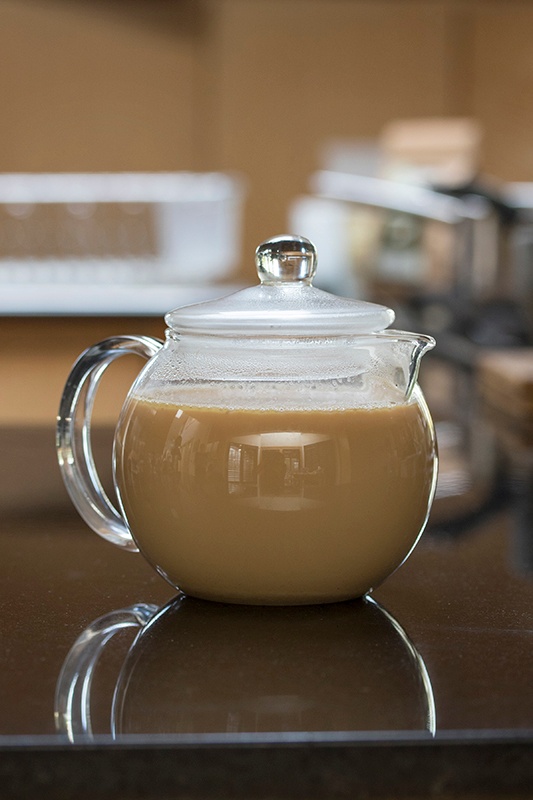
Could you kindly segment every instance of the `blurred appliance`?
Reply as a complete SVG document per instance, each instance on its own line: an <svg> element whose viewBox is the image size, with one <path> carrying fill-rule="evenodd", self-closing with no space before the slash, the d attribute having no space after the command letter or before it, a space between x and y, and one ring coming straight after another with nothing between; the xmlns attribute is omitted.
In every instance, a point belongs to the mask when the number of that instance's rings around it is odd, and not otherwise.
<svg viewBox="0 0 533 800"><path fill-rule="evenodd" d="M506 463L507 482L513 498L510 520L509 552L511 564L519 573L531 576L533 572L533 531L531 523L533 512L533 347L487 350L481 355L477 377L477 388L483 404L483 410L501 446Z"/></svg>
<svg viewBox="0 0 533 800"><path fill-rule="evenodd" d="M433 523L448 530L489 502L496 486L498 471L498 450L494 435L480 416L476 394L475 373L478 354L487 347L522 346L530 339L530 331L525 320L523 296L516 288L511 245L516 226L528 223L529 210L515 202L511 191L505 206L509 211L505 219L492 198L480 192L456 197L429 187L410 185L380 178L322 171L312 177L312 186L319 197L377 211L376 223L366 241L367 250L360 249L358 276L368 297L391 306L396 310L400 327L421 329L436 336L438 345L421 382L435 421L440 454L440 467L436 498L432 515ZM368 219L355 216L354 223L368 223Z"/></svg>
<svg viewBox="0 0 533 800"><path fill-rule="evenodd" d="M473 344L497 346L523 345L533 338L533 282L529 277L533 252L533 184L500 184L481 175L479 165L482 131L477 121L462 117L391 121L382 131L377 143L382 162L374 161L374 172L353 172L344 146L343 158L330 154L326 167L311 176L311 191L321 202L344 203L352 209L352 257L357 277L367 295L389 302L415 326L422 324L429 332L451 334L440 345L453 343L452 334ZM357 169L361 159L356 146L353 166Z"/></svg>
<svg viewBox="0 0 533 800"><path fill-rule="evenodd" d="M528 277L533 265L527 258L533 256L533 184L505 184L498 193L493 193L476 184L456 191L400 183L376 177L321 171L312 176L311 185L317 197L377 211L371 234L367 236L364 250L359 249L355 269L365 285L365 291L377 299L388 299L407 316L434 333L446 331L463 336L473 344L507 346L524 344L532 338L533 329L529 323L530 296L523 289L533 290L533 281Z"/></svg>
<svg viewBox="0 0 533 800"><path fill-rule="evenodd" d="M475 377L480 355L489 348L522 348L533 340L533 184L496 184L480 175L477 164L480 134L478 126L471 120L425 120L391 122L381 137L382 162L375 174L351 172L345 149L341 165L331 163L310 177L311 196L320 202L351 209L351 261L360 294L395 308L399 327L435 334L438 346L428 361L422 384L436 423L441 465L432 520L450 530L460 528L460 522L492 500L497 482L499 454L493 431L484 423L479 406Z"/></svg>
<svg viewBox="0 0 533 800"><path fill-rule="evenodd" d="M244 186L241 177L222 173L176 173L0 174L0 285L9 286L25 284L126 284L147 285L160 284L201 285L227 279L239 263Z"/></svg>

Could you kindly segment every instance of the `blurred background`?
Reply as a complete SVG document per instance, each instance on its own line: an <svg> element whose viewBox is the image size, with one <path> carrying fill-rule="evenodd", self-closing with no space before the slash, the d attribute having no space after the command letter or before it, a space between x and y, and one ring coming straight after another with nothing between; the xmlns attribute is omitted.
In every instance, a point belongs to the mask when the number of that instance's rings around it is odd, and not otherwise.
<svg viewBox="0 0 533 800"><path fill-rule="evenodd" d="M472 385L484 387L497 405L508 407L510 391L518 418L527 419L530 401L524 379L530 360L533 241L533 3L525 0L0 0L0 316L3 379L0 395L0 426L8 462L30 472L39 435L47 452L62 387L74 358L95 340L121 333L164 334L163 313L175 306L221 294L255 281L253 252L260 241L284 231L308 236L319 246L319 285L339 293L385 302L396 310L398 325L436 334L439 344L424 387L438 423L443 455L440 497L482 498L495 473L492 437L478 431L478 406L472 402ZM97 413L104 426L112 424L138 364L113 367L112 390L103 389ZM4 469L3 488L5 502L19 503L16 469ZM510 350L519 362L512 375L502 376L499 355ZM63 488L42 482L35 502L46 503Z"/></svg>
<svg viewBox="0 0 533 800"><path fill-rule="evenodd" d="M387 123L398 118L473 116L483 128L482 171L504 181L533 181L533 42L533 3L520 0L201 0L0 0L1 71L0 172L235 171L247 177L248 194L243 237L243 271L250 270L256 243L286 228L288 207L295 196L308 190L309 175L320 166L324 149L331 140L376 140Z"/></svg>

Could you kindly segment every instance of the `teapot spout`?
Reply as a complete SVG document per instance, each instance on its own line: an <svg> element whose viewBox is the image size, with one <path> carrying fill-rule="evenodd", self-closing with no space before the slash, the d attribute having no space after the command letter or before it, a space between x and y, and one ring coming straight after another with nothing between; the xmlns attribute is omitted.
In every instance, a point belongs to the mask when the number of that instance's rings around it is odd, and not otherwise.
<svg viewBox="0 0 533 800"><path fill-rule="evenodd" d="M430 336L422 334L407 334L411 340L411 344L405 394L408 401L417 383L421 357L428 351L434 348L436 343L435 339Z"/></svg>

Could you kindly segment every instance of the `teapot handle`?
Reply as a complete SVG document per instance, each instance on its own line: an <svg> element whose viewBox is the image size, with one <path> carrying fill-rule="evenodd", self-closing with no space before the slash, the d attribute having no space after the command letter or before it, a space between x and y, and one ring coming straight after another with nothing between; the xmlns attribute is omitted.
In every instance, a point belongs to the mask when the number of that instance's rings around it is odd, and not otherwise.
<svg viewBox="0 0 533 800"><path fill-rule="evenodd" d="M113 611L95 620L78 638L70 650L64 662L56 685L54 711L55 726L58 733L66 735L70 742L75 742L79 736L92 736L91 707L91 687L96 664L108 641L118 632L131 628L143 629L159 609L156 605L140 603L130 607Z"/></svg>
<svg viewBox="0 0 533 800"><path fill-rule="evenodd" d="M164 343L160 340L147 336L130 335L109 338L89 348L77 359L68 377L62 396L57 420L56 439L57 456L64 483L73 503L84 520L99 535L117 545L132 551L138 550L121 513L115 507L108 497L99 479L93 457L90 432L93 407L99 382L107 367L117 358L126 354L135 354L149 359L156 355Z"/></svg>

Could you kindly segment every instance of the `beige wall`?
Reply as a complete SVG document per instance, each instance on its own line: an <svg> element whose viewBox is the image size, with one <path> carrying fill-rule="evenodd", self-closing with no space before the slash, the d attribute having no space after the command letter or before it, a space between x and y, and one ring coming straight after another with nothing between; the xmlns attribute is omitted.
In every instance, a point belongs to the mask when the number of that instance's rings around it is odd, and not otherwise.
<svg viewBox="0 0 533 800"><path fill-rule="evenodd" d="M475 114L486 129L484 167L503 179L533 179L533 3L514 0L241 0L0 0L0 171L236 169L248 176L250 189L244 242L248 270L255 243L284 229L288 202L306 188L307 175L316 168L320 143L331 137L374 137L387 120L399 116Z"/></svg>
<svg viewBox="0 0 533 800"><path fill-rule="evenodd" d="M32 320L4 318L0 320L0 360L2 375L0 394L0 426L54 426L62 392L70 370L76 359L87 347L108 337L124 334L139 334L164 338L164 320L144 318L49 318L45 317ZM104 378L95 404L95 419L98 424L114 425L127 392L144 363L141 358L128 356L115 363Z"/></svg>
<svg viewBox="0 0 533 800"><path fill-rule="evenodd" d="M159 3L145 4L147 14L138 14L140 4L128 1L109 3L45 0L0 0L0 171L155 170L190 167L192 161L194 90L194 34L186 20L176 19L166 25L149 24Z"/></svg>
<svg viewBox="0 0 533 800"><path fill-rule="evenodd" d="M235 0L226 4L220 22L220 71L217 113L218 126L216 141L222 165L244 170L253 179L249 205L249 246L285 229L286 206L293 196L305 190L308 176L316 167L319 147L329 137L374 137L387 120L398 115L442 114L445 110L445 39L443 33L444 16L439 4L407 3L358 2L311 0L253 2Z"/></svg>
<svg viewBox="0 0 533 800"><path fill-rule="evenodd" d="M472 50L471 62L472 82L469 112L475 115L485 124L486 130L485 164L487 169L497 175L510 180L533 180L533 4L529 2L493 3L476 13L473 23Z"/></svg>

